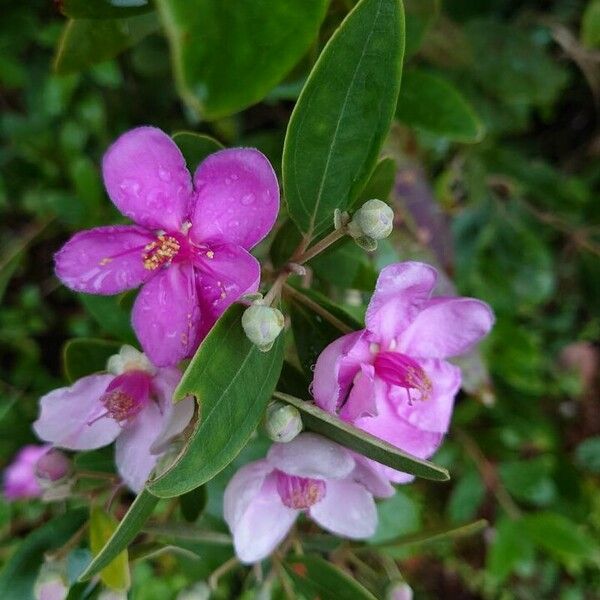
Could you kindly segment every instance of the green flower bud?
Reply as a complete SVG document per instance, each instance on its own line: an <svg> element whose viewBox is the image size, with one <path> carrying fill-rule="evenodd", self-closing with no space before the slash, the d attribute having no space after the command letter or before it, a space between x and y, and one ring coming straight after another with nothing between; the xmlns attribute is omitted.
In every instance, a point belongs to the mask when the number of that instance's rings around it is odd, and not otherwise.
<svg viewBox="0 0 600 600"><path fill-rule="evenodd" d="M242 326L247 337L253 343L262 351L268 351L272 346L275 340L282 331L284 324L284 316L278 309L259 304L255 304L246 309L242 316Z"/></svg>
<svg viewBox="0 0 600 600"><path fill-rule="evenodd" d="M376 199L371 199L364 203L360 209L355 214L350 227L350 232L353 237L359 237L363 236L375 240L380 240L389 236L393 229L393 224L394 214L391 208L383 201Z"/></svg>
<svg viewBox="0 0 600 600"><path fill-rule="evenodd" d="M300 413L296 407L278 402L272 402L267 409L264 426L266 432L270 439L276 442L290 442L302 431L303 426Z"/></svg>

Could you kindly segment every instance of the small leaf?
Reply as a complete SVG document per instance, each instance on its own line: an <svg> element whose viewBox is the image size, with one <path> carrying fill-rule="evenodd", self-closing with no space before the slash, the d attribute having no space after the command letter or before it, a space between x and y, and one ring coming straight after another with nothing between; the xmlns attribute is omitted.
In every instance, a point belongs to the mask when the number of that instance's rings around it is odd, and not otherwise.
<svg viewBox="0 0 600 600"><path fill-rule="evenodd" d="M89 579L100 572L105 567L111 563L113 559L121 553L138 534L150 516L159 500L159 499L151 494L147 490L143 490L136 498L110 537L96 554L93 560L82 574L79 579L81 581Z"/></svg>
<svg viewBox="0 0 600 600"><path fill-rule="evenodd" d="M181 131L173 134L172 137L184 156L189 170L193 174L198 165L209 155L225 148L220 142L210 136L193 132Z"/></svg>
<svg viewBox="0 0 600 600"><path fill-rule="evenodd" d="M395 159L388 157L384 157L378 162L373 171L365 186L351 206L350 210L358 209L365 202L374 198L386 201L389 197L395 182L397 167Z"/></svg>
<svg viewBox="0 0 600 600"><path fill-rule="evenodd" d="M405 53L406 59L418 51L427 32L439 14L440 0L403 0L405 9L406 31L406 44Z"/></svg>
<svg viewBox="0 0 600 600"><path fill-rule="evenodd" d="M380 544L395 540L401 536L405 536L419 530L421 526L421 508L419 504L405 492L397 490L393 497L384 499L377 504L378 518L378 523L376 532L368 541L369 544Z"/></svg>
<svg viewBox="0 0 600 600"><path fill-rule="evenodd" d="M199 486L199 487L184 494L179 499L181 513L185 520L191 523L196 521L206 506L207 500L207 491L205 486Z"/></svg>
<svg viewBox="0 0 600 600"><path fill-rule="evenodd" d="M380 463L406 473L427 479L438 481L448 481L450 477L447 470L428 461L418 458L406 453L389 443L349 424L309 402L300 399L280 392L274 392L275 397L299 409L306 428L322 435L344 446Z"/></svg>
<svg viewBox="0 0 600 600"><path fill-rule="evenodd" d="M115 472L114 457L114 449L108 446L94 450L76 453L73 459L74 463L79 470L92 471L96 471L104 473L111 473Z"/></svg>
<svg viewBox="0 0 600 600"><path fill-rule="evenodd" d="M99 325L108 333L122 341L133 345L137 345L137 340L131 326L130 313L122 304L122 300L127 297L129 293L118 296L106 296L86 294L77 294L80 301L84 306L90 315L95 318Z"/></svg>
<svg viewBox="0 0 600 600"><path fill-rule="evenodd" d="M498 520L495 527L496 531L491 547L487 555L486 564L486 570L501 584L519 564L527 561L534 556L534 548L532 542L528 537L521 520L513 520L505 517Z"/></svg>
<svg viewBox="0 0 600 600"><path fill-rule="evenodd" d="M483 126L472 108L453 85L440 77L420 70L406 71L403 81L396 110L396 117L406 125L427 131L435 135L461 142L479 142L483 136Z"/></svg>
<svg viewBox="0 0 600 600"><path fill-rule="evenodd" d="M582 44L588 48L600 48L600 0L589 0L583 14L581 21L581 35L580 35Z"/></svg>
<svg viewBox="0 0 600 600"><path fill-rule="evenodd" d="M107 361L110 356L118 352L120 347L119 343L107 340L87 338L79 338L68 341L63 348L63 366L66 377L71 383L84 376L105 370Z"/></svg>
<svg viewBox="0 0 600 600"><path fill-rule="evenodd" d="M111 515L98 506L91 507L90 518L90 548L93 555L96 556L101 552L105 545L114 534L119 522ZM100 580L108 587L115 590L127 590L130 586L130 578L127 549L125 549L115 556L100 572Z"/></svg>
<svg viewBox="0 0 600 600"><path fill-rule="evenodd" d="M87 518L87 510L79 509L54 518L42 526L34 530L25 540L21 542L5 564L0 574L0 599L5 600L23 600L33 598L33 588L36 577L44 560L45 553L57 549L68 541L85 522Z"/></svg>
<svg viewBox="0 0 600 600"><path fill-rule="evenodd" d="M238 0L234 2L219 0L155 0L170 44L175 76L180 94L186 103L206 118L213 119L229 115L263 99L270 90L275 87L301 58L315 38L326 11L328 0Z"/></svg>
<svg viewBox="0 0 600 600"><path fill-rule="evenodd" d="M243 448L258 425L277 382L283 363L283 335L279 336L270 351L262 352L248 340L241 326L241 317L246 307L234 304L219 320L205 339L185 372L175 394L175 399L181 399L188 395L196 396L200 407L200 419L186 447L173 466L149 485L150 492L162 497L171 497L183 494L207 482L228 465Z"/></svg>
<svg viewBox="0 0 600 600"><path fill-rule="evenodd" d="M136 44L148 35L158 30L159 24L155 14L151 13L120 19L72 19L66 25L58 45L54 63L54 70L60 74L66 74L81 71L94 64L102 62L113 58L128 48Z"/></svg>
<svg viewBox="0 0 600 600"><path fill-rule="evenodd" d="M59 6L60 10L65 16L77 19L103 19L129 17L151 11L153 7L150 0L60 0Z"/></svg>
<svg viewBox="0 0 600 600"><path fill-rule="evenodd" d="M600 473L600 436L595 436L585 440L577 446L575 453L577 464L583 468L593 473Z"/></svg>
<svg viewBox="0 0 600 600"><path fill-rule="evenodd" d="M314 599L319 598L341 600L375 600L375 596L346 573L321 557L312 555L288 557L283 564L284 568L293 581L296 589L304 597Z"/></svg>
<svg viewBox="0 0 600 600"><path fill-rule="evenodd" d="M346 210L363 187L373 168L392 119L399 91L404 43L404 25L402 5L399 0L361 0L346 18L324 48L303 89L288 125L283 156L283 185L290 215L302 233L312 239L332 226L334 209Z"/></svg>
<svg viewBox="0 0 600 600"><path fill-rule="evenodd" d="M459 479L452 491L447 507L450 520L454 523L467 521L475 516L485 497L486 488L479 473L476 469L471 469Z"/></svg>

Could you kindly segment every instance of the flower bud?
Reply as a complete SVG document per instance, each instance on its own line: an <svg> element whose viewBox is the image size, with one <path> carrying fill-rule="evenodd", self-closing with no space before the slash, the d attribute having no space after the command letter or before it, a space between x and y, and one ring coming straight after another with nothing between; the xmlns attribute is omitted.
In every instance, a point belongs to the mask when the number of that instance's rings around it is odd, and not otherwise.
<svg viewBox="0 0 600 600"><path fill-rule="evenodd" d="M376 199L371 199L364 203L360 209L356 212L350 225L350 233L354 238L365 237L375 240L380 240L389 236L393 229L393 224L394 214L391 208L383 201Z"/></svg>
<svg viewBox="0 0 600 600"><path fill-rule="evenodd" d="M402 581L397 581L392 583L388 589L386 596L387 600L412 600L413 596L413 591L411 587L406 583Z"/></svg>
<svg viewBox="0 0 600 600"><path fill-rule="evenodd" d="M296 407L278 402L272 402L268 407L266 412L264 426L266 432L270 439L276 442L289 442L295 438L302 430L303 426L300 413Z"/></svg>
<svg viewBox="0 0 600 600"><path fill-rule="evenodd" d="M284 324L284 316L278 309L259 304L255 304L246 309L242 316L242 326L247 337L253 343L262 351L266 352L271 348L275 340L282 331Z"/></svg>
<svg viewBox="0 0 600 600"><path fill-rule="evenodd" d="M45 563L42 566L34 585L33 593L36 600L65 600L68 594L69 589L66 583L66 578L61 567L52 563Z"/></svg>
<svg viewBox="0 0 600 600"><path fill-rule="evenodd" d="M71 472L71 462L63 452L55 448L51 448L48 452L39 458L35 467L35 475L37 480L41 487L45 488L61 482L68 478Z"/></svg>

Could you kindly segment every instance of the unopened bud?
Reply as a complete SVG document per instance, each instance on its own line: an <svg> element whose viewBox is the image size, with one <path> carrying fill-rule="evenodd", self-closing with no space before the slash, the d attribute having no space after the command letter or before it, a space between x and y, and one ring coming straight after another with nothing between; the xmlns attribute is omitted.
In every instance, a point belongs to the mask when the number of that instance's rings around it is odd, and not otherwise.
<svg viewBox="0 0 600 600"><path fill-rule="evenodd" d="M71 462L63 452L55 448L51 448L48 452L39 458L35 467L35 475L40 486L44 488L50 486L55 485L64 481L68 478L71 472Z"/></svg>
<svg viewBox="0 0 600 600"><path fill-rule="evenodd" d="M60 567L51 563L45 563L42 566L34 585L33 595L36 600L66 600L69 590L66 582L66 578L62 572Z"/></svg>
<svg viewBox="0 0 600 600"><path fill-rule="evenodd" d="M259 304L255 304L246 309L242 316L242 326L247 337L253 343L262 351L266 352L271 348L274 342L283 329L284 323L284 316L278 309Z"/></svg>
<svg viewBox="0 0 600 600"><path fill-rule="evenodd" d="M349 228L350 235L356 238L365 237L374 240L380 240L389 236L393 229L393 224L394 214L391 208L383 201L376 199L371 199L364 203L360 209L355 213Z"/></svg>
<svg viewBox="0 0 600 600"><path fill-rule="evenodd" d="M270 439L276 442L290 442L302 431L303 427L301 416L297 408L289 405L278 402L272 402L267 409L265 417L265 430Z"/></svg>
<svg viewBox="0 0 600 600"><path fill-rule="evenodd" d="M387 600L412 600L413 596L413 589L406 583L401 581L392 583L388 589L386 596Z"/></svg>

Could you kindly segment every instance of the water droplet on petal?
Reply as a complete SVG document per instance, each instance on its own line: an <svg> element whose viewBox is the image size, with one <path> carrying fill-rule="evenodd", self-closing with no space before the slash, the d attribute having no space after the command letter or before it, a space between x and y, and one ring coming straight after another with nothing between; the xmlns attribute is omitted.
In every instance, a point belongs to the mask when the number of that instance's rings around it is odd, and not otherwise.
<svg viewBox="0 0 600 600"><path fill-rule="evenodd" d="M162 167L159 167L158 174L159 178L163 181L165 182L169 182L172 178L171 172L167 170Z"/></svg>
<svg viewBox="0 0 600 600"><path fill-rule="evenodd" d="M241 204L245 206L249 206L250 205L254 202L255 198L254 194L249 193L243 196L241 200Z"/></svg>
<svg viewBox="0 0 600 600"><path fill-rule="evenodd" d="M239 227L239 221L235 219L229 221L228 226L231 228L235 228Z"/></svg>

